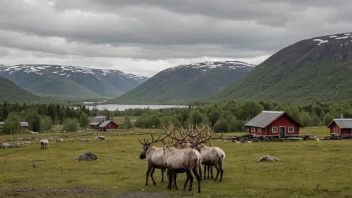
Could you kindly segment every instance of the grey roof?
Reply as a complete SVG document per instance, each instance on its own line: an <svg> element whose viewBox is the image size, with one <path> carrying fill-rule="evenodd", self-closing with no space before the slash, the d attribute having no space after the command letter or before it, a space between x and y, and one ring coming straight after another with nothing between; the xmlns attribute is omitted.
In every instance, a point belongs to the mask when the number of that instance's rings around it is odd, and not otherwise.
<svg viewBox="0 0 352 198"><path fill-rule="evenodd" d="M260 114L255 117L245 124L245 126L247 126L263 128L267 127L269 125L283 115L285 115L297 124L297 125L302 126L302 125L295 120L284 112L285 111L262 111Z"/></svg>
<svg viewBox="0 0 352 198"><path fill-rule="evenodd" d="M4 125L4 122L0 122L0 125Z"/></svg>
<svg viewBox="0 0 352 198"><path fill-rule="evenodd" d="M112 120L108 120L104 122L99 125L99 127L106 127L110 122L114 122Z"/></svg>
<svg viewBox="0 0 352 198"><path fill-rule="evenodd" d="M20 126L29 126L28 122L20 122Z"/></svg>
<svg viewBox="0 0 352 198"><path fill-rule="evenodd" d="M99 123L107 120L107 116L97 116L95 117L93 122L98 122Z"/></svg>
<svg viewBox="0 0 352 198"><path fill-rule="evenodd" d="M327 127L329 128L334 122L339 126L339 128L343 129L347 129L352 128L352 119L350 118L342 118L338 119L334 119Z"/></svg>
<svg viewBox="0 0 352 198"><path fill-rule="evenodd" d="M89 125L99 125L101 123L99 122L93 122L89 123Z"/></svg>

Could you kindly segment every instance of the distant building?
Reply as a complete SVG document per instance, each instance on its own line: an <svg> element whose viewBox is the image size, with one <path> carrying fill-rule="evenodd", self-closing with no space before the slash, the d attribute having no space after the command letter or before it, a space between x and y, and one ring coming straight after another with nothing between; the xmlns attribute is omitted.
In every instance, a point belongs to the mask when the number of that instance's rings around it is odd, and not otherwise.
<svg viewBox="0 0 352 198"><path fill-rule="evenodd" d="M96 116L92 122L88 124L90 125L89 126L91 129L98 128L99 125L104 122L108 120L107 117L108 116Z"/></svg>
<svg viewBox="0 0 352 198"><path fill-rule="evenodd" d="M28 131L29 130L29 126L28 122L21 122L19 123L22 131Z"/></svg>
<svg viewBox="0 0 352 198"><path fill-rule="evenodd" d="M4 125L4 122L0 122L0 130L1 132Z"/></svg>
<svg viewBox="0 0 352 198"><path fill-rule="evenodd" d="M330 128L330 134L337 134L343 136L352 136L352 119L350 118L340 118L338 119L333 119L333 121L326 127Z"/></svg>
<svg viewBox="0 0 352 198"><path fill-rule="evenodd" d="M299 131L300 127L303 127L300 123L293 119L293 118L283 111L262 111L262 112L244 125L248 127L248 131L250 134L262 136L270 136L275 137L284 138L288 136L299 136Z"/></svg>
<svg viewBox="0 0 352 198"><path fill-rule="evenodd" d="M98 126L101 131L110 131L115 130L119 127L116 123L111 120L108 120L102 123Z"/></svg>

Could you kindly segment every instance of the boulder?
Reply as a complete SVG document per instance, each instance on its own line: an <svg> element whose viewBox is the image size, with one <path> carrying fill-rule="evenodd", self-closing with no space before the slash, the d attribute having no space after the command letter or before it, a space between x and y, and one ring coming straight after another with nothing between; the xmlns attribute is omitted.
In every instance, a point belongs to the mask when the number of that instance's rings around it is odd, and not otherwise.
<svg viewBox="0 0 352 198"><path fill-rule="evenodd" d="M258 162L265 161L274 162L275 161L279 161L279 159L273 156L267 155L266 155L262 157L258 160Z"/></svg>
<svg viewBox="0 0 352 198"><path fill-rule="evenodd" d="M75 161L87 161L98 160L98 158L95 154L90 152L87 152L83 154L76 158L75 157Z"/></svg>

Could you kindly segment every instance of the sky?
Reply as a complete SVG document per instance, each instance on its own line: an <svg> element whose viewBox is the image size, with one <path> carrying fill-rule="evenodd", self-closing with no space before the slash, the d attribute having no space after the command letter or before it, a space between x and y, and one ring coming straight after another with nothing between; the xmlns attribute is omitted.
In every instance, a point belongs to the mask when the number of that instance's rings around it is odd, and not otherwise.
<svg viewBox="0 0 352 198"><path fill-rule="evenodd" d="M352 25L352 0L346 0L197 0L0 0L0 64L8 65L23 64L57 64L121 70L121 71L149 77L162 70L176 65L208 61L237 60L255 64L259 64L276 52L285 47L303 39L332 34L350 32Z"/></svg>

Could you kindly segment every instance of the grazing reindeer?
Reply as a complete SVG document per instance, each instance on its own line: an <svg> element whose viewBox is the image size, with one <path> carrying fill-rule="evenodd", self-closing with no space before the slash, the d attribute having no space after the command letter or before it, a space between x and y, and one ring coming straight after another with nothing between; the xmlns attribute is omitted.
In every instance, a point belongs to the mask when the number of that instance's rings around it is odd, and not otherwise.
<svg viewBox="0 0 352 198"><path fill-rule="evenodd" d="M152 144L156 143L159 141L163 141L167 136L164 137L160 139L160 135L158 139L154 140L154 139L151 133L152 141L150 144L148 140L144 139L144 142L141 142L138 138L139 142L143 145L143 150L140 155L140 159L146 159L148 166L146 174L146 181L145 185L148 185L148 182L149 174L155 186L157 184L156 183L153 177L153 176L155 169L161 169L162 178L161 182L165 181L164 180L164 174L165 170L163 162L164 162L163 148L161 147L152 146Z"/></svg>
<svg viewBox="0 0 352 198"><path fill-rule="evenodd" d="M49 147L49 141L47 139L43 139L40 141L41 149L48 149Z"/></svg>
<svg viewBox="0 0 352 198"><path fill-rule="evenodd" d="M219 182L221 182L222 181L223 173L224 172L222 166L223 161L225 158L225 153L221 148L217 147L209 147L204 144L207 141L211 139L220 139L222 136L216 138L211 136L210 132L207 138L197 142L196 144L192 145L192 148L194 148L198 150L201 154L202 158L202 164L207 165L208 165L208 180L209 178L209 166L214 166L217 170L217 174L214 180L215 181L216 181L220 173L220 178ZM204 167L204 172L206 173L206 167ZM204 179L206 179L206 175L205 173L204 175Z"/></svg>

